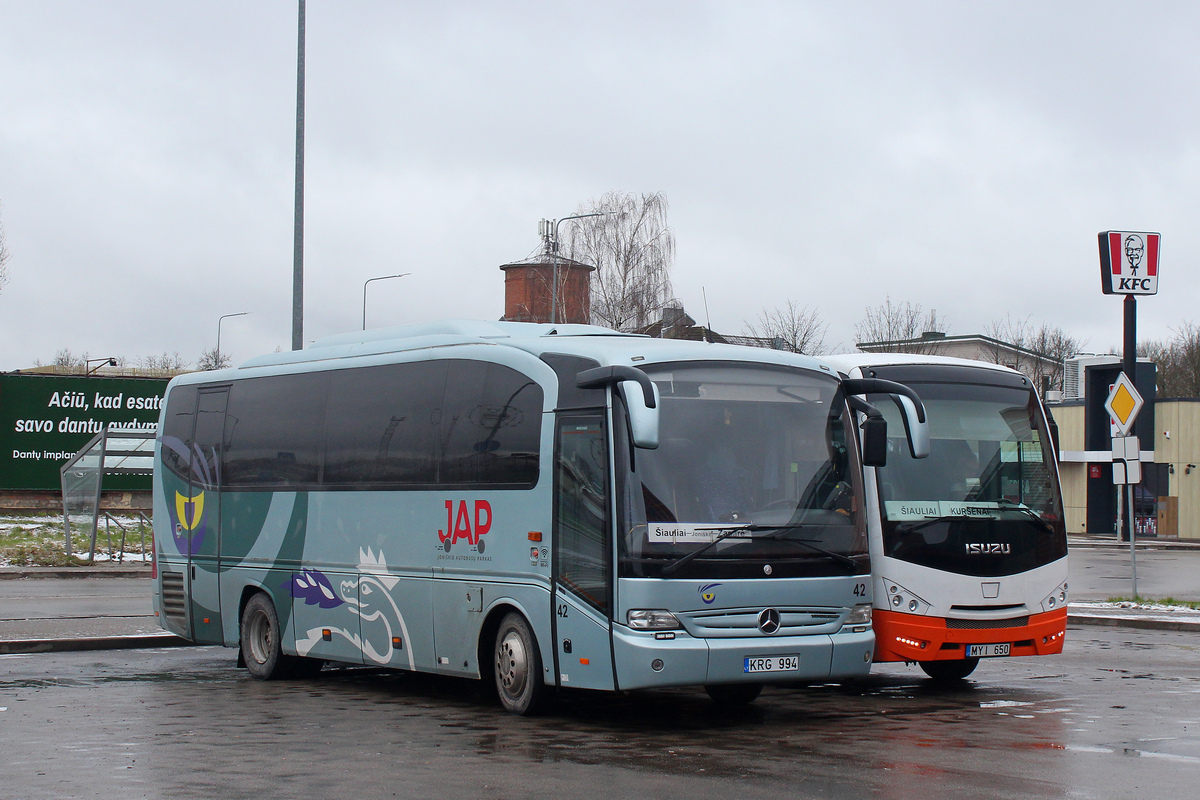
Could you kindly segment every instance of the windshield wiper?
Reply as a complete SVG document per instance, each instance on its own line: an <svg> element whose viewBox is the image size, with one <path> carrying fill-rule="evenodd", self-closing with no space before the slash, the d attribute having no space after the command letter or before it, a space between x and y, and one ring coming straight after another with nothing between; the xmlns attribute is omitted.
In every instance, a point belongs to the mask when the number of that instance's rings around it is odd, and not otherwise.
<svg viewBox="0 0 1200 800"><path fill-rule="evenodd" d="M783 541L798 544L822 555L843 565L857 570L859 565L850 557L823 548L813 543L816 540L790 538L782 535L788 531L797 529L798 525L761 525L752 524L747 528L753 531L762 531L766 530L775 531L775 535L764 537L775 541Z"/></svg>
<svg viewBox="0 0 1200 800"><path fill-rule="evenodd" d="M798 544L849 568L857 570L860 565L848 556L833 552L812 543L812 540L788 538L782 535L786 532L797 529L799 525L762 525L752 524L730 528L712 528L722 532L714 539L691 553L686 554L662 569L663 576L670 575L686 564L698 557L721 541L738 532L755 532L770 531L776 534L761 538Z"/></svg>
<svg viewBox="0 0 1200 800"><path fill-rule="evenodd" d="M705 530L721 531L717 536L699 548L682 556L677 560L663 567L661 573L665 576L673 573L722 541L736 533L748 530L747 525L727 528L710 528Z"/></svg>
<svg viewBox="0 0 1200 800"><path fill-rule="evenodd" d="M923 521L910 523L906 521L901 521L896 524L896 530L901 533L910 533L941 522L951 522L957 520L967 519L968 517L961 515L943 515L939 516L927 516Z"/></svg>
<svg viewBox="0 0 1200 800"><path fill-rule="evenodd" d="M1022 504L1011 501L1001 497L997 502L1001 509L1017 511L1021 512L1037 523L1045 531L1053 534L1057 533L1053 525L1032 509Z"/></svg>

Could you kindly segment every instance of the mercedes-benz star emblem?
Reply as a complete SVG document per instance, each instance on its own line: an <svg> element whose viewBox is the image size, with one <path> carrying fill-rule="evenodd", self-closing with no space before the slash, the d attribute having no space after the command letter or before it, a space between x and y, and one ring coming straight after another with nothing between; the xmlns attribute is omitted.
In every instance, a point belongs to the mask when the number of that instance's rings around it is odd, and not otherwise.
<svg viewBox="0 0 1200 800"><path fill-rule="evenodd" d="M758 616L758 628L765 634L770 635L776 633L780 627L780 614L775 608L767 608L760 612Z"/></svg>

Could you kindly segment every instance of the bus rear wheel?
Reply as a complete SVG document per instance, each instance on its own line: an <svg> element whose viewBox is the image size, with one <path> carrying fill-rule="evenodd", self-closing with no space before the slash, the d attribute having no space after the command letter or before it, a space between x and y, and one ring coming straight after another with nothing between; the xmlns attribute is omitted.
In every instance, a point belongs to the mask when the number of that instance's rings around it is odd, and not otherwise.
<svg viewBox="0 0 1200 800"><path fill-rule="evenodd" d="M546 696L546 689L542 674L542 664L536 641L528 623L520 613L510 612L502 620L496 635L495 650L495 681L498 694L504 708L511 713L526 716L534 714L543 706Z"/></svg>
<svg viewBox="0 0 1200 800"><path fill-rule="evenodd" d="M761 694L762 684L758 683L739 683L737 684L709 684L704 687L711 700L718 705L728 707L746 705L753 702Z"/></svg>
<svg viewBox="0 0 1200 800"><path fill-rule="evenodd" d="M919 662L921 669L936 682L951 682L964 679L974 671L979 662L979 658L966 658L961 660L949 660L923 661Z"/></svg>
<svg viewBox="0 0 1200 800"><path fill-rule="evenodd" d="M264 592L258 592L249 599L242 613L240 628L240 645L242 658L249 673L258 680L270 680L315 674L322 666L322 661L283 655L281 645L280 626L275 608L269 597Z"/></svg>

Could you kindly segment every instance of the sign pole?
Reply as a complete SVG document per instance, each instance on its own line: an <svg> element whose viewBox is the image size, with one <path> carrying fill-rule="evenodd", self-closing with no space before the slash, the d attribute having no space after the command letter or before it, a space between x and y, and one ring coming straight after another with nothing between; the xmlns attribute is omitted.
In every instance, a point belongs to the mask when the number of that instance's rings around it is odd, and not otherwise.
<svg viewBox="0 0 1200 800"><path fill-rule="evenodd" d="M1126 484L1126 490L1127 506L1129 510L1130 536L1131 577L1132 589L1132 596L1135 602L1138 600L1137 578L1136 552L1135 545L1135 531L1136 527L1134 523L1135 510L1133 498L1134 495L1133 484Z"/></svg>
<svg viewBox="0 0 1200 800"><path fill-rule="evenodd" d="M1128 380L1136 386L1136 296L1131 294L1126 294L1123 303L1124 316L1123 347L1123 370ZM1134 493L1132 484L1126 484L1126 506L1127 510L1125 523L1127 527L1130 550L1132 595L1135 601L1138 597L1137 584L1136 549L1136 507L1134 503Z"/></svg>
<svg viewBox="0 0 1200 800"><path fill-rule="evenodd" d="M1136 357L1136 295L1126 294L1123 302L1124 316L1123 359L1123 369L1130 381L1135 383Z"/></svg>

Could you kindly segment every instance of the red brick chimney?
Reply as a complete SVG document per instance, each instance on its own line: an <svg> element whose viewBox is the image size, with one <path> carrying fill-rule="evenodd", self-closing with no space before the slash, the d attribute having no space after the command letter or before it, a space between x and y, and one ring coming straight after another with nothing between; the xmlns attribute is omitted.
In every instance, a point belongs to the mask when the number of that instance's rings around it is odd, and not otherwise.
<svg viewBox="0 0 1200 800"><path fill-rule="evenodd" d="M593 266L560 256L555 259L550 253L542 253L522 261L506 264L499 268L505 272L505 309L503 321L550 323L553 288L553 268L557 266L559 277L558 293L559 313L555 322L588 324L590 320L590 274L595 270Z"/></svg>

